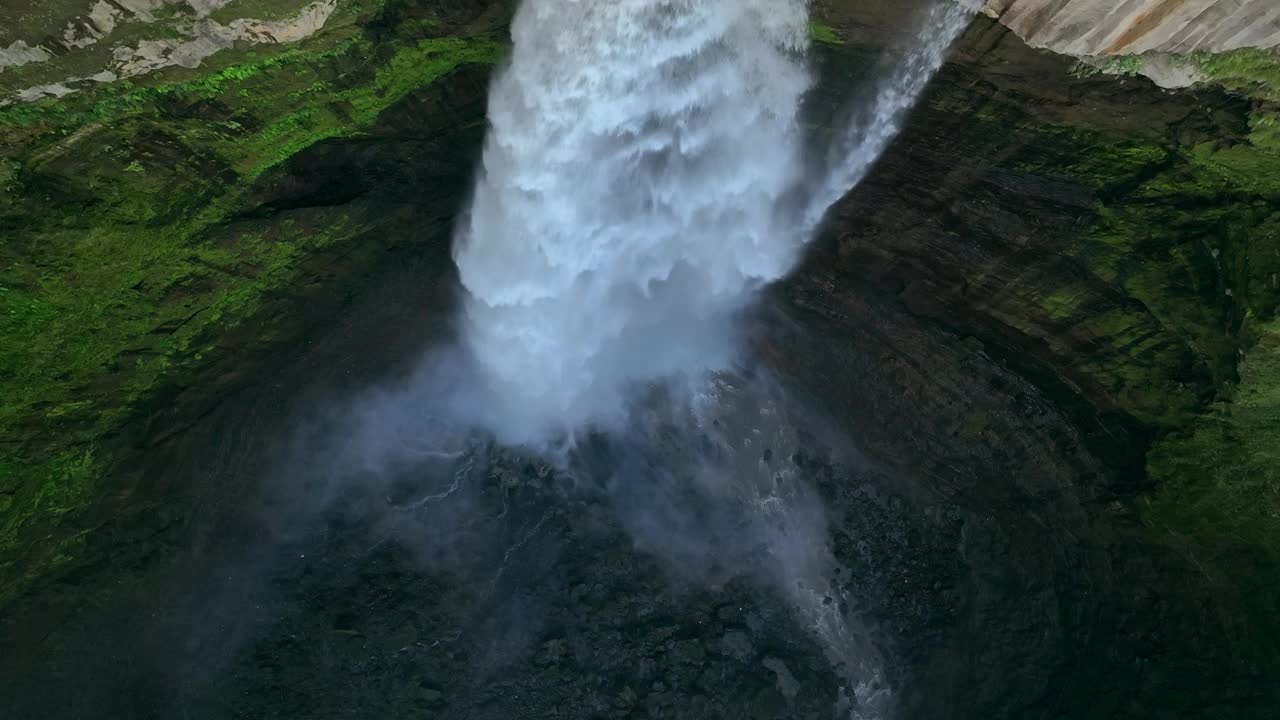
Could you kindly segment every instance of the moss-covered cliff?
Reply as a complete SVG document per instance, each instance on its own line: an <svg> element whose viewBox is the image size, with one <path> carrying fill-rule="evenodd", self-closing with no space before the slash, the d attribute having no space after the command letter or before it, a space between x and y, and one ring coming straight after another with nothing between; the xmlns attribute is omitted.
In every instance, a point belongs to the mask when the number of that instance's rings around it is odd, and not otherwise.
<svg viewBox="0 0 1280 720"><path fill-rule="evenodd" d="M270 197L294 179L280 167L290 158L323 140L359 137L371 130L385 110L466 65L492 65L500 54L492 18L481 18L486 5L424 6L416 3L346 0L336 3L316 32L292 42L235 42L192 68L168 67L130 79L90 84L75 93L0 106L0 289L0 584L0 600L7 600L47 569L71 562L88 531L84 511L112 489L102 482L130 431L166 388L181 387L224 352L227 336L264 311L271 295L305 280L306 259L323 251L332 253L380 231L385 218L357 217L339 208L305 217L274 217ZM70 60L57 58L0 72L5 89L34 81L32 72L66 73ZM222 4L212 17L242 12L291 17L300 2ZM5 12L27 11L15 28L43 27L56 7L18 4ZM135 21L137 32L155 34L163 23Z"/></svg>
<svg viewBox="0 0 1280 720"><path fill-rule="evenodd" d="M1132 619L1129 631L1153 621L1151 641L1168 663L1141 683L1120 672L1113 705L1099 694L1088 705L1121 713L1126 701L1192 692L1196 675L1222 671L1222 685L1280 668L1277 585L1280 580L1280 479L1271 460L1277 450L1275 320L1280 303L1280 159L1258 119L1275 108L1266 74L1178 93L1158 91L1146 79L1070 73L1071 59L1027 51L993 23L977 22L877 172L836 211L830 248L819 248L790 293L795 305L825 318L872 349L814 350L852 353L846 362L868 379L829 379L850 389L840 411L860 418L870 445L960 496L981 496L980 507L1021 506L1051 533L1057 523L1082 542L1106 547L1113 568L1137 557L1170 553L1194 573L1168 585L1174 573L1130 570L1132 581L1163 597L1167 613L1173 596L1214 609L1200 621L1219 626L1234 645L1228 670L1174 670L1179 655L1212 654L1177 620ZM1067 508L1030 510L1064 493L1082 493L1089 522L1076 524ZM1100 529L1105 516L1121 517L1134 532L1121 542ZM877 418L925 415L880 429ZM991 480L1002 466L1017 489ZM1179 625L1177 643L1155 627ZM1104 665L1096 656L1077 665L1080 671ZM1063 432L1059 412L1080 436ZM1049 397L1053 412L1037 405Z"/></svg>

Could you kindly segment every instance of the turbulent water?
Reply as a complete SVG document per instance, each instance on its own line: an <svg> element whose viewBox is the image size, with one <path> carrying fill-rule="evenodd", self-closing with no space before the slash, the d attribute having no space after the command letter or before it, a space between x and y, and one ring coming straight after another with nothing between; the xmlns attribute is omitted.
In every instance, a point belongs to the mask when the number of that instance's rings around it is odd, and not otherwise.
<svg viewBox="0 0 1280 720"><path fill-rule="evenodd" d="M803 233L778 222L778 204L802 177L797 109L808 82L802 57L807 41L807 11L799 0L727 0L692 2L543 0L525 3L513 26L514 52L510 68L496 81L489 106L492 125L470 221L455 256L469 294L467 340L501 401L500 433L512 441L532 441L581 426L614 424L624 412L627 385L725 365L732 352L729 318L761 283L780 277L794 262Z"/></svg>
<svg viewBox="0 0 1280 720"><path fill-rule="evenodd" d="M738 361L734 321L762 286L789 273L831 205L858 183L891 139L975 9L973 0L940 0L922 16L918 42L898 56L867 101L851 109L848 126L835 133L825 158L807 156L799 109L811 83L806 58L810 40L807 0L525 0L513 24L514 55L491 89L489 137L471 211L454 248L466 294L463 342L481 377L483 424L505 442L539 446L582 430L611 430L646 460L633 467L626 452L611 472L622 519L638 542L687 572L706 572L743 548L767 548L763 558L731 571L753 573L779 588L845 676L848 717L883 717L890 700L875 650L854 638L848 622L832 602L834 563L827 548L822 514L801 479L789 476L759 453L795 445L774 404L748 393L724 393L720 372ZM655 383L684 379L692 392L682 394L693 412L666 432L649 432L634 400Z"/></svg>
<svg viewBox="0 0 1280 720"><path fill-rule="evenodd" d="M537 444L580 428L617 426L634 386L670 377L694 379L731 363L735 352L733 315L749 303L757 288L788 273L828 207L856 183L892 137L901 114L916 99L973 8L943 0L925 22L921 41L832 149L832 157L817 174L805 170L798 110L811 81L805 66L810 30L805 0L528 0L514 19L512 64L497 79L491 92L489 138L469 220L460 233L454 254L467 292L465 340L490 390L486 422L506 441Z"/></svg>

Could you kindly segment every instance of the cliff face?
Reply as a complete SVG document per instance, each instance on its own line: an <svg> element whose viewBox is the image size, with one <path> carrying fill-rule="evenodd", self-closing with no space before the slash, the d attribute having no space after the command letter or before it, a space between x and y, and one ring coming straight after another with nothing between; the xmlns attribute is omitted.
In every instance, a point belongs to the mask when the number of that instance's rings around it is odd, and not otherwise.
<svg viewBox="0 0 1280 720"><path fill-rule="evenodd" d="M988 0L982 11L1010 28L1033 47L1044 48L1064 54L1081 56L1133 54L1155 51L1184 54L1198 51L1222 52L1246 48L1266 48L1280 45L1280 7L1268 0L1005 0Z"/></svg>
<svg viewBox="0 0 1280 720"><path fill-rule="evenodd" d="M1275 100L1280 90L1280 54L1275 49L1280 43L1280 8L1267 0L1241 0L1233 3L1214 0L1130 0L1122 3L1105 0L989 0L982 11L1013 30L1030 45L1081 59L1075 73L1096 71L1120 75L1141 73L1163 87L1178 88L1208 81Z"/></svg>
<svg viewBox="0 0 1280 720"><path fill-rule="evenodd" d="M316 34L331 21L341 25L361 9L358 3L345 3L340 14L338 0L319 0L308 4L291 0L244 2L240 0L128 0L116 3L66 0L48 3L9 2L0 12L0 68L0 104L34 101L43 97L60 97L171 68L196 68L218 53L240 46L293 44Z"/></svg>
<svg viewBox="0 0 1280 720"><path fill-rule="evenodd" d="M447 229L476 145L482 122L487 69L498 59L501 9L486 3L444 3L426 9L415 3L337 2L134 3L111 7L101 24L84 4L5 3L6 33L20 33L47 56L0 70L5 105L0 108L0 236L0 438L0 600L20 593L26 580L71 560L95 523L84 514L106 496L128 494L126 487L107 491L112 464L145 436L178 432L181 426L143 430L145 416L188 386L239 377L232 347L262 347L267 336L285 343L300 316L279 312L280 302L333 274L340 257L354 273L394 242ZM380 117L393 104L425 102L424 141L403 154L420 162L414 173L449 178L422 192L430 200L407 206L398 191L377 191L381 209L356 208L378 180L396 181L394 172L380 178L303 176L284 170L286 161L327 139L377 137ZM98 28L84 44L38 32L65 25L70 29ZM277 28L246 39L225 28ZM426 90L447 77L443 97ZM57 92L28 93L28 89L57 85ZM201 404L218 401L215 391L201 395ZM497 22L481 15L498 8ZM155 61L138 65L139 52Z"/></svg>
<svg viewBox="0 0 1280 720"><path fill-rule="evenodd" d="M993 23L979 21L972 28L877 170L834 212L830 235L784 292L797 313L826 324L826 329L773 346L779 364L815 381L842 416L855 417L861 445L909 470L941 505L988 513L1006 569L986 577L970 554L971 588L999 579L1023 589L979 591L966 632L952 626L943 639L971 659L1010 652L1034 667L1058 665L1061 675L1022 698L990 691L978 661L973 671L941 661L929 671L929 687L967 688L978 717L1159 715L1256 716L1261 706L1231 707L1238 695L1275 698L1279 689L1268 680L1244 689L1238 681L1277 668L1276 633L1280 476L1265 466L1277 447L1276 309L1280 306L1276 239L1280 230L1280 156L1249 128L1260 99L1208 87L1196 92L1164 93L1143 79L1070 73L1072 59L1030 51ZM992 615L1005 616L1026 635L983 635ZM946 701L917 698L919 717L947 717ZM1209 636L1234 637L1235 658L1208 653ZM1215 691L1192 678L1217 676ZM1121 599L1132 580L1145 591ZM1090 601L1066 589L1089 586ZM1124 628L1119 638L1092 623ZM1018 687L1037 686L1030 669ZM1185 660L1217 655L1207 666ZM1029 537L1055 538L1038 548ZM1092 686L1088 700L1072 695Z"/></svg>
<svg viewBox="0 0 1280 720"><path fill-rule="evenodd" d="M738 588L666 602L661 577L623 540L601 537L605 519L544 493L542 473L520 460L496 460L476 507L506 517L509 500L551 519L498 529L509 546L550 528L525 568L552 622L526 625L466 596L492 578L432 573L361 526L396 493L350 502L321 538L314 566L254 557L272 590L206 622L205 594L252 595L213 576L225 547L252 553L264 519L296 514L292 506L259 512L272 428L308 411L312 384L352 385L400 368L450 316L449 224L461 205L482 135L488 73L500 54L505 3L385 0L7 3L0 11L0 89L0 328L0 647L0 693L33 717L134 716L160 708L224 718L226 698L242 698L244 715L414 714L546 718L587 698L615 714L688 712L693 719L798 710L788 676L825 708L837 690L816 652L761 620ZM1280 147L1271 56L1255 49L1192 58L1222 84L1166 93L1140 78L1083 73L1073 59L1033 50L1000 25L980 17L876 171L837 208L805 267L773 294L783 316L758 319L756 348L833 417L875 469L858 475L807 465L832 509L834 551L853 572L846 589L877 628L893 681L930 691L904 694L903 717L1266 717L1277 701L1280 496L1274 439L1280 431ZM901 3L819 2L819 83L809 111L818 134L865 88L883 38L905 37ZM1079 37L1044 18L1103 3L1011 3L999 9L1032 37L1116 39L1143 8L1087 24ZM223 663L192 686L171 667L173 646ZM481 684L465 681L496 647L510 657ZM1153 27L1168 29L1189 3L1169 3ZM127 662L102 648L145 648ZM458 632L473 604L488 614ZM708 698L739 698L731 708L707 706Z"/></svg>

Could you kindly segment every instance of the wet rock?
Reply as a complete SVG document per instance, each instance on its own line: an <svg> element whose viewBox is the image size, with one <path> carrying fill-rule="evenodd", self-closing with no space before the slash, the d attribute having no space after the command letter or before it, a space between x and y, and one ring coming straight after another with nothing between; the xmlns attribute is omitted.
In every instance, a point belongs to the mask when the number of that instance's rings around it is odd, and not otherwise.
<svg viewBox="0 0 1280 720"><path fill-rule="evenodd" d="M745 662L753 655L754 651L751 641L747 633L739 630L729 630L721 638L718 645L718 649L721 654Z"/></svg>
<svg viewBox="0 0 1280 720"><path fill-rule="evenodd" d="M782 660L774 657L768 657L761 663L776 675L778 691L789 701L794 700L801 686Z"/></svg>
<svg viewBox="0 0 1280 720"><path fill-rule="evenodd" d="M670 655L673 660L683 664L696 666L701 664L707 656L707 652L702 642L695 640L683 640L677 642L672 649Z"/></svg>
<svg viewBox="0 0 1280 720"><path fill-rule="evenodd" d="M769 720L780 716L786 711L788 703L785 697L776 688L765 688L756 693L753 700L751 713L753 718L760 720Z"/></svg>
<svg viewBox="0 0 1280 720"><path fill-rule="evenodd" d="M539 652L535 661L542 665L556 665L562 663L569 655L569 647L566 638L556 638L542 643Z"/></svg>

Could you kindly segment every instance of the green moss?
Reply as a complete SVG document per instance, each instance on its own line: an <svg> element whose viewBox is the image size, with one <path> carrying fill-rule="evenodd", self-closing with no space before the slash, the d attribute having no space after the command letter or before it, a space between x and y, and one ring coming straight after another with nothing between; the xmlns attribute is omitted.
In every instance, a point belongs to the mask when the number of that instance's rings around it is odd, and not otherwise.
<svg viewBox="0 0 1280 720"><path fill-rule="evenodd" d="M1165 147L1155 138L1147 145L1116 145L1086 131L1073 130L1076 161L1046 152L1034 170L1084 181L1097 192L1094 219L1068 252L1094 275L1138 303L1129 313L1114 309L1104 314L1086 302L1089 288L1067 284L1038 301L1048 313L1107 342L1124 360L1111 366L1083 364L1081 369L1113 392L1124 409L1160 436L1147 456L1147 475L1156 490L1141 506L1142 516L1157 538L1173 543L1242 598L1253 626L1270 635L1250 647L1280 657L1280 605L1280 359L1280 203L1280 118L1272 105L1280 80L1276 55L1256 50L1195 58L1208 76L1257 100L1248 111L1248 138L1227 138L1180 147ZM1143 330L1142 316L1157 318L1157 331L1178 341L1162 345Z"/></svg>
<svg viewBox="0 0 1280 720"><path fill-rule="evenodd" d="M171 82L141 87L128 80L107 85L97 93L76 94L62 98L52 98L0 108L0 125L15 133L25 130L42 138L52 135L66 136L88 125L130 116L158 114L157 104L169 97L188 101L220 98L233 88L251 90L246 85L256 78L266 75L281 80L289 70L306 72L318 68L324 61L349 54L363 43L360 38L351 38L334 46L317 51L305 48L295 48L255 61L237 63L215 72L182 82ZM271 98L259 98L261 105Z"/></svg>
<svg viewBox="0 0 1280 720"><path fill-rule="evenodd" d="M1248 146L1232 145L1224 147L1208 144L1197 147L1191 158L1229 182L1246 185L1250 191L1280 197L1280 174L1275 172L1280 165L1280 114L1275 105L1280 99L1280 51L1249 48L1224 53L1199 52L1188 55L1173 55L1172 60L1193 65L1209 80L1255 101L1248 115L1249 129Z"/></svg>
<svg viewBox="0 0 1280 720"><path fill-rule="evenodd" d="M10 99L19 90L45 84L67 83L69 78L86 78L113 67L113 51L121 47L137 47L141 41L170 39L183 40L195 37L191 24L195 15L184 3L151 10L152 21L137 20L131 13L120 14L112 32L94 44L58 52L48 60L5 69L0 75L0 99ZM0 36L8 29L11 39L23 38L34 44L49 46L48 34L51 28L62 28L75 17L82 22L91 4L80 0L66 0L72 4L51 13L32 14L24 24L22 17L10 22L5 21L6 10L0 8ZM233 0L228 4L215 10L210 15L211 20L227 24L239 19L282 20L295 17L312 3L308 0ZM333 37L335 28L352 27L358 19L374 17L389 0L337 0L337 7L327 20L321 33ZM204 63L205 67L218 62L222 55L243 55L243 48L221 50ZM70 86L96 94L102 89L87 82L70 82ZM279 49L269 46L257 48L272 55ZM169 67L160 74L171 75L178 69ZM141 77L141 82L150 82L151 74ZM202 70L196 70L193 75L208 74ZM59 14L64 19L53 19Z"/></svg>
<svg viewBox="0 0 1280 720"><path fill-rule="evenodd" d="M816 42L831 45L843 45L845 41L840 36L834 28L828 25L814 22L810 24L810 34L812 39Z"/></svg>
<svg viewBox="0 0 1280 720"><path fill-rule="evenodd" d="M1251 113L1249 121L1251 130L1250 141L1254 146L1280 156L1280 112L1259 110Z"/></svg>
<svg viewBox="0 0 1280 720"><path fill-rule="evenodd" d="M310 0L232 0L228 4L212 12L209 16L216 21L227 24L236 19L277 20L296 16L302 8L310 4Z"/></svg>
<svg viewBox="0 0 1280 720"><path fill-rule="evenodd" d="M110 34L87 46L67 49L61 47L49 37L51 29L57 28L56 34L60 35L67 22L53 22L32 32L13 35L54 50L51 58L44 61L30 63L0 72L0 99L10 99L18 91L38 85L65 83L73 87L83 87L92 83L69 81L73 78L86 78L113 67L113 52L122 47L138 47L141 42L146 41L191 39L192 35L188 27L191 15L187 13L177 14L170 8L161 8L151 13L155 21L147 22L137 19L130 13L118 14L115 26ZM84 27L85 16L94 3L81 2L74 15L80 27ZM9 29L0 20L0 28Z"/></svg>
<svg viewBox="0 0 1280 720"><path fill-rule="evenodd" d="M237 19L277 20L296 16L300 10L310 4L312 0L232 0L228 4L212 12L209 17L219 22L229 23ZM339 4L335 12L335 16L343 16L354 17L359 15L376 13L388 4L389 0L339 0Z"/></svg>
<svg viewBox="0 0 1280 720"><path fill-rule="evenodd" d="M1258 228L1272 212L1265 201L1244 202L1262 178L1229 177L1211 170L1190 155L1154 141L1117 141L1102 134L1077 128L1036 126L1032 131L1036 140L1008 158L1007 166L1033 175L1070 180L1094 191L1093 209L1073 242L1062 250L1083 273L1057 272L1027 284L1026 300L1038 306L1044 318L1061 328L1045 340L1066 351L1065 336L1100 348L1073 361L1072 371L1101 390L1121 409L1151 428L1175 428L1195 418L1207 396L1234 379L1235 341L1231 327L1236 299L1225 291L1240 288L1230 265L1238 250L1262 243ZM1026 332L1043 335L1042 320L1032 315L1007 321Z"/></svg>
<svg viewBox="0 0 1280 720"><path fill-rule="evenodd" d="M1094 64L1082 61L1079 61L1074 63L1069 72L1072 77L1078 79L1083 79L1093 77L1101 74L1101 70Z"/></svg>
<svg viewBox="0 0 1280 720"><path fill-rule="evenodd" d="M1221 187L1233 186L1249 193L1280 199L1280 154L1250 142L1221 147L1214 143L1204 143L1195 147L1187 154L1187 158L1209 174L1208 182L1216 182Z"/></svg>
<svg viewBox="0 0 1280 720"><path fill-rule="evenodd" d="M1193 53L1185 58L1196 65L1207 78L1239 92L1274 101L1280 101L1280 54L1273 50L1248 48L1224 53Z"/></svg>
<svg viewBox="0 0 1280 720"><path fill-rule="evenodd" d="M1169 151L1161 146L1150 143L1128 141L1112 142L1096 137L1081 137L1075 130L1050 128L1039 131L1045 143L1036 147L1063 147L1083 141L1091 142L1088 152L1032 154L1025 158L1016 158L1013 164L1017 169L1030 172L1068 178L1086 185L1104 195L1132 189L1137 178L1168 163L1171 158Z"/></svg>
<svg viewBox="0 0 1280 720"><path fill-rule="evenodd" d="M1109 74L1127 76L1140 75L1145 63L1142 57L1134 55L1122 55L1108 58L1101 68L1102 72Z"/></svg>
<svg viewBox="0 0 1280 720"><path fill-rule="evenodd" d="M10 36L14 39L43 37L48 34L51 28L61 29L66 26L67 22L84 14L89 6L80 0L29 0L25 2L8 1L0 4L0 26L6 30L5 42L7 46Z"/></svg>
<svg viewBox="0 0 1280 720"><path fill-rule="evenodd" d="M99 264L102 270L78 287L59 287L48 281L25 299L25 309L7 291L9 308L23 310L3 323L6 335L24 335L25 347L4 346L0 363L6 368L5 387L14 393L4 402L3 426L15 432L36 421L43 428L60 429L59 443L93 442L128 420L131 404L147 399L152 391L185 367L200 362L218 338L256 312L269 294L294 280L302 257L317 248L358 235L364 229L333 213L322 228L274 227L270 238L250 233L209 244L180 234L98 231L83 241L84 255L73 259L84 269ZM0 558L17 554L30 533L46 533L85 510L96 495L95 451L57 450L59 445L38 444L7 459L0 493L8 499L0 532ZM76 389L87 383L96 386L91 394ZM41 455L58 451L53 460L41 461ZM115 378L115 384L102 385L103 376Z"/></svg>
<svg viewBox="0 0 1280 720"><path fill-rule="evenodd" d="M0 520L0 553L7 554L16 550L21 531L33 525L56 522L66 516L80 511L92 500L98 474L94 449L68 449L30 469L41 477L41 482L7 487L5 493L8 499L5 515ZM6 473L0 480L9 484L15 479L13 473Z"/></svg>
<svg viewBox="0 0 1280 720"><path fill-rule="evenodd" d="M1080 75L1103 74L1121 76L1135 76L1141 74L1145 64L1144 58L1137 55L1119 55L1108 57L1091 65L1095 73L1079 73Z"/></svg>
<svg viewBox="0 0 1280 720"><path fill-rule="evenodd" d="M353 38L320 52L293 49L258 61L235 64L212 74L188 81L136 89L122 82L89 105L74 99L49 99L0 109L0 126L29 131L40 139L62 138L97 124L138 117L157 117L160 106L171 102L190 104L205 100L219 100L229 117L251 117L264 127L253 133L236 132L246 126L233 119L218 132L210 131L205 118L194 118L182 137L197 149L204 149L222 159L249 180L315 142L355 132L373 122L383 109L464 63L495 63L501 46L487 39L431 38L397 50L372 78L362 82L350 77L341 89L321 75L340 77L343 70L369 60L373 46L364 38Z"/></svg>
<svg viewBox="0 0 1280 720"><path fill-rule="evenodd" d="M410 92L429 83L463 63L494 63L499 59L501 47L494 42L470 41L457 38L423 40L416 45L398 51L384 68L380 69L371 86L343 94L340 99L350 101L355 109L357 122L371 122L383 108L402 99Z"/></svg>
<svg viewBox="0 0 1280 720"><path fill-rule="evenodd" d="M971 118L983 124L982 136L1012 136L1001 169L1092 189L1092 208L1082 207L1079 229L1049 270L1038 271L1034 257L1006 290L1034 309L1014 309L998 319L1044 344L1070 380L1085 388L1097 406L1120 410L1139 422L1156 439L1147 456L1146 471L1155 491L1135 500L1152 538L1193 559L1222 589L1223 596L1241 600L1239 623L1260 636L1241 643L1241 651L1269 662L1280 661L1280 400L1280 153L1276 153L1278 113L1271 99L1270 57L1252 52L1218 61L1219 77L1237 77L1233 90L1249 93L1255 102L1217 110L1213 141L1194 141L1196 133L1180 126L1177 134L1127 132L1125 136L1078 125L1047 126L1023 114L982 107ZM1048 201L1073 198L1046 184ZM1241 137L1239 120L1247 115L1249 133Z"/></svg>
<svg viewBox="0 0 1280 720"><path fill-rule="evenodd" d="M1142 519L1161 537L1174 539L1202 566L1221 578L1242 600L1256 629L1249 644L1259 646L1273 659L1280 657L1280 441L1280 324L1274 321L1258 328L1259 339L1241 364L1240 387L1231 400L1223 402L1185 431L1167 436L1155 445L1148 456L1147 471L1157 489L1143 510Z"/></svg>
<svg viewBox="0 0 1280 720"><path fill-rule="evenodd" d="M268 232L228 234L218 228L244 208L257 180L300 151L326 139L361 134L377 121L385 109L465 63L493 63L500 46L488 38L421 38L431 24L410 18L377 44L349 19L298 46L231 50L201 71L181 71L103 86L94 92L0 108L0 227L7 239L0 247L0 365L0 435L10 440L0 457L0 568L9 566L0 582L11 593L12 557L35 551L45 560L26 564L20 578L33 578L56 559L75 556L71 522L94 498L98 469L110 465L109 448L99 441L116 433L137 405L200 364L218 339L258 311L269 295L293 281L307 256L320 247L357 236L366 229L335 210L319 228L273 224ZM343 4L344 13L380 2Z"/></svg>
<svg viewBox="0 0 1280 720"><path fill-rule="evenodd" d="M1093 58L1075 63L1069 73L1074 77L1080 79L1092 77L1102 74L1120 76L1135 76L1141 74L1146 62L1141 56L1133 55L1119 55L1102 58Z"/></svg>
<svg viewBox="0 0 1280 720"><path fill-rule="evenodd" d="M1158 487L1146 516L1152 523L1181 534L1219 539L1262 548L1280 563L1280 369L1280 323L1274 321L1261 328L1261 338L1242 363L1239 387L1232 400L1218 405L1186 431L1166 437L1154 447L1149 457L1148 472Z"/></svg>
<svg viewBox="0 0 1280 720"><path fill-rule="evenodd" d="M247 142L234 141L227 155L238 154L243 158L235 164L237 170L251 179L316 142L351 133L374 122L382 110L462 64L497 62L500 49L496 43L455 38L425 40L396 52L370 83L335 92L330 84L318 82L288 94L287 100L301 107L273 121Z"/></svg>

